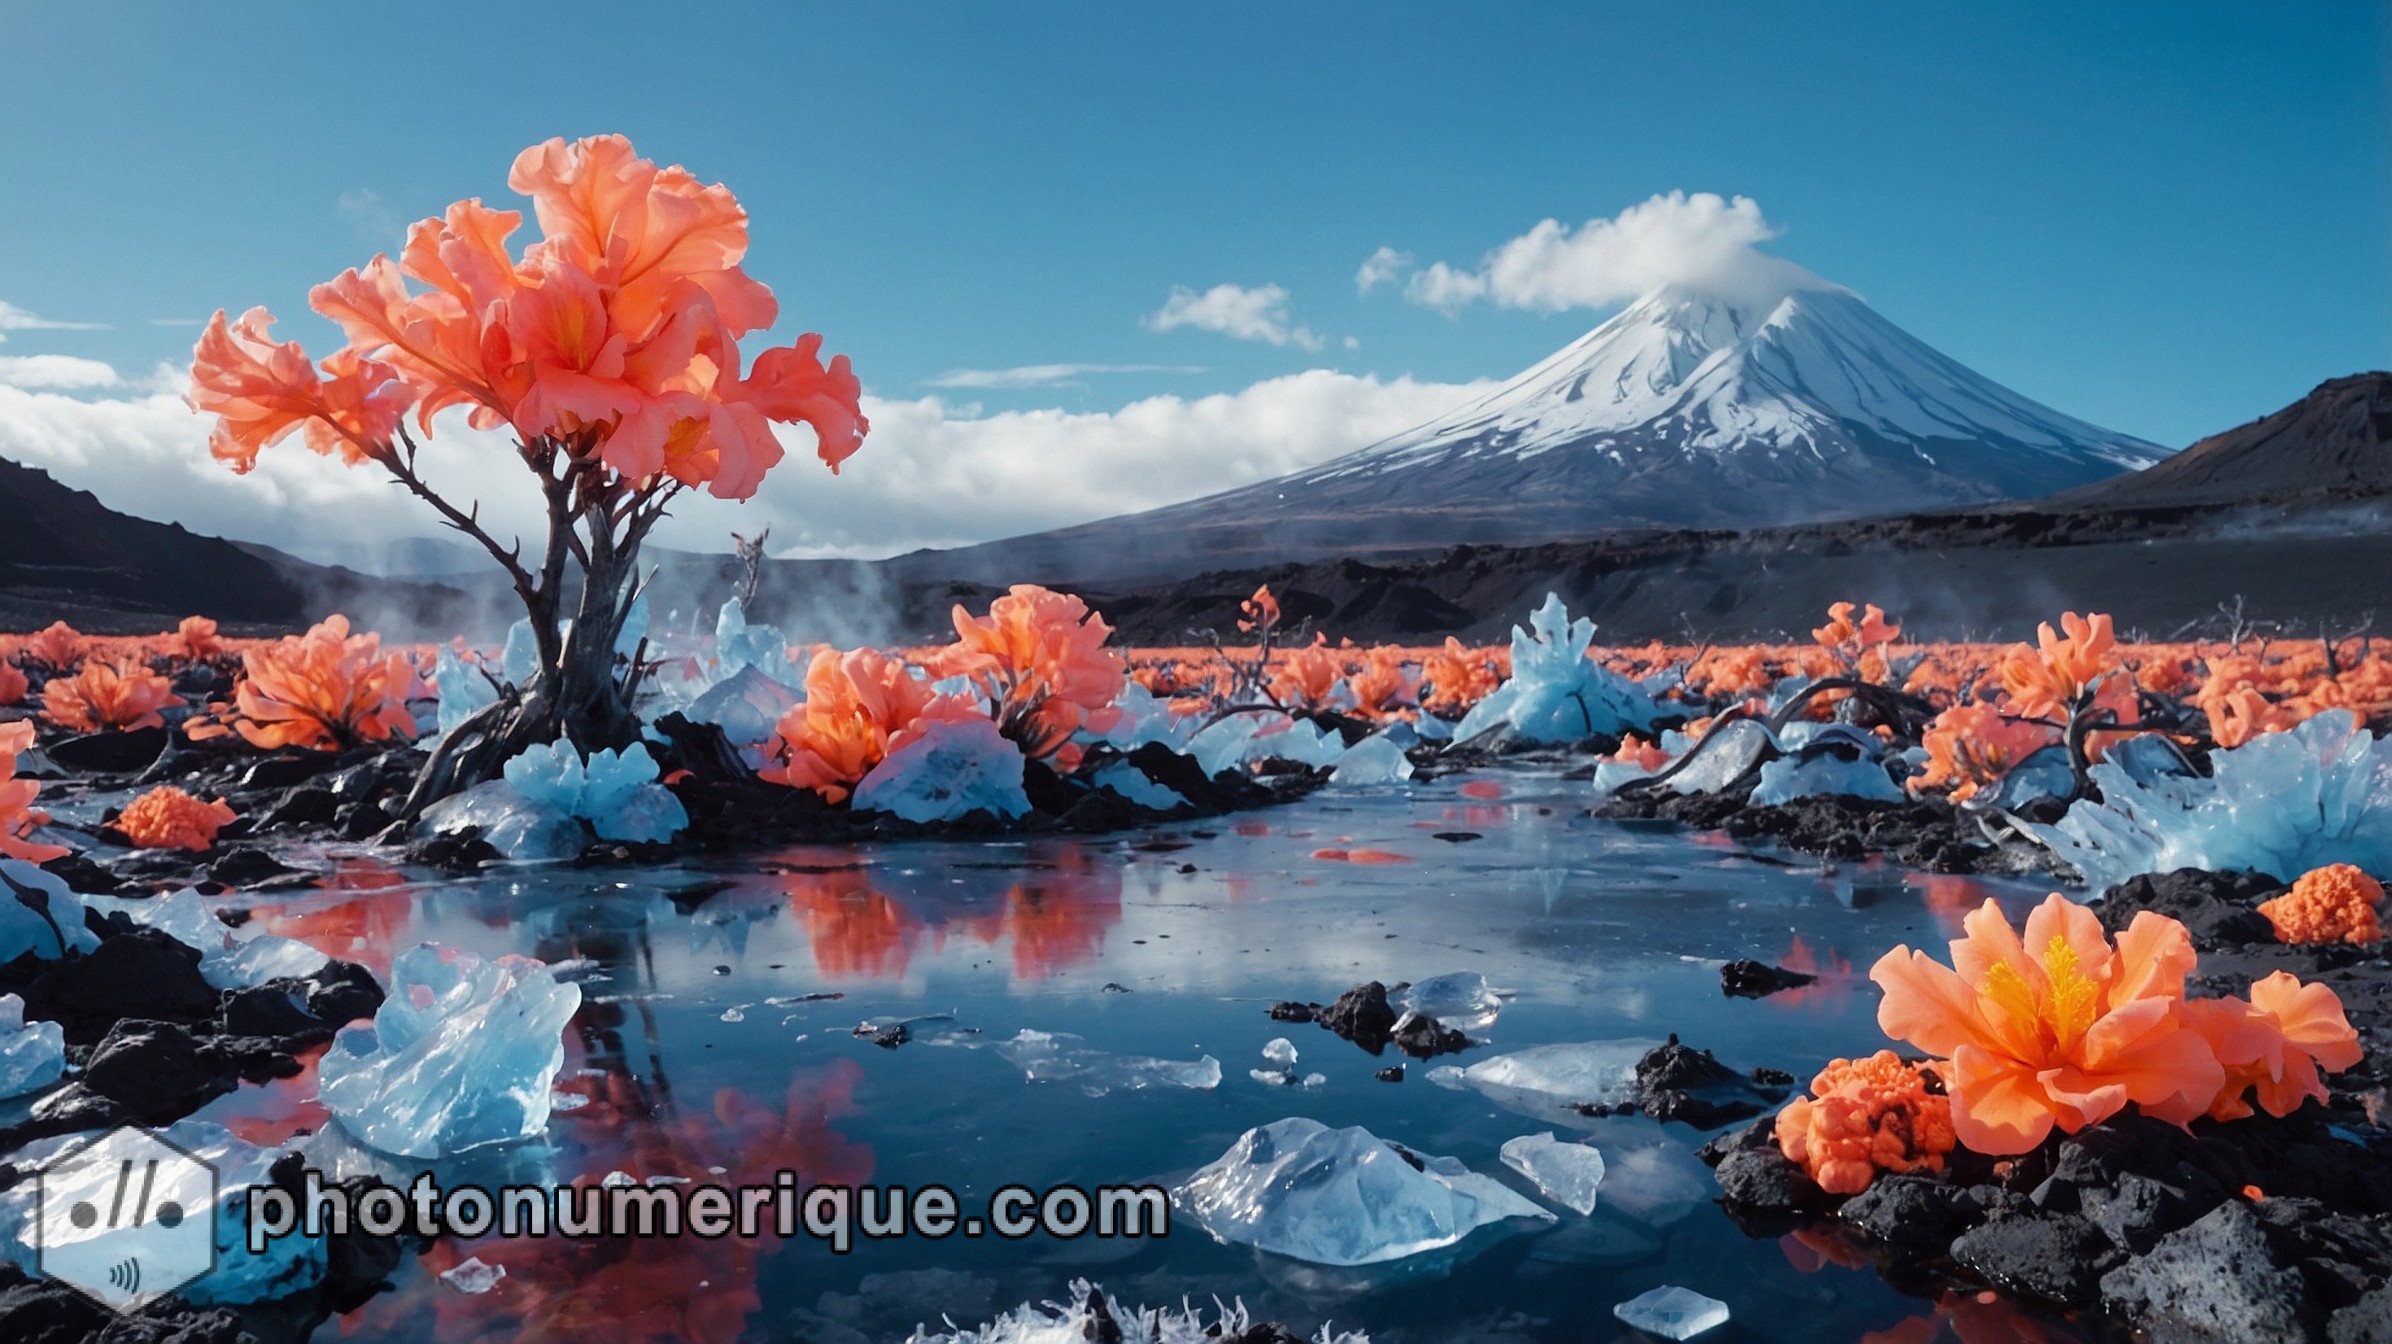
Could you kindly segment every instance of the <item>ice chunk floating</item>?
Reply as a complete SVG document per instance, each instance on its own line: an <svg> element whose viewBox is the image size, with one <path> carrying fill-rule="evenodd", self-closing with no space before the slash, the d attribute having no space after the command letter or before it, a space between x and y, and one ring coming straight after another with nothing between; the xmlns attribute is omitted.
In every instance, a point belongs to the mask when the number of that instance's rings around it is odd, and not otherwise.
<svg viewBox="0 0 2392 1344"><path fill-rule="evenodd" d="M1086 1047L1081 1037L1066 1033L1050 1033L1024 1029L1011 1039L995 1045L998 1053L1022 1069L1030 1081L1072 1082L1093 1097L1115 1090L1135 1090L1157 1087L1209 1090L1218 1087L1222 1074L1219 1062L1208 1054L1193 1062L1114 1054Z"/></svg>
<svg viewBox="0 0 2392 1344"><path fill-rule="evenodd" d="M1613 1307L1613 1313L1619 1320L1640 1331L1670 1340L1687 1340L1724 1324L1731 1318L1725 1303L1681 1287L1663 1285Z"/></svg>
<svg viewBox="0 0 2392 1344"><path fill-rule="evenodd" d="M0 1099L15 1097L47 1087L63 1076L65 1064L62 1026L54 1022L25 1022L23 1000L18 994L0 995Z"/></svg>
<svg viewBox="0 0 2392 1344"><path fill-rule="evenodd" d="M1505 1166L1529 1179L1544 1196L1582 1215L1592 1214L1597 1204L1598 1192L1605 1175L1605 1163L1600 1151L1584 1143L1558 1141L1550 1131L1508 1140L1499 1152Z"/></svg>
<svg viewBox="0 0 2392 1344"><path fill-rule="evenodd" d="M562 1029L581 1003L579 986L558 983L543 963L514 955L490 961L454 948L424 943L400 955L393 963L390 992L371 1025L353 1025L340 1031L319 1065L321 1100L350 1133L372 1148L400 1156L431 1158L538 1135L545 1129L551 1109L551 1085L563 1063Z"/></svg>
<svg viewBox="0 0 2392 1344"><path fill-rule="evenodd" d="M1174 1193L1175 1201L1216 1238L1317 1264L1347 1266L1381 1263L1454 1244L1479 1227L1518 1217L1552 1221L1554 1216L1499 1183L1449 1158L1409 1153L1357 1126L1335 1130L1310 1118L1292 1117L1246 1131L1221 1158L1198 1171Z"/></svg>

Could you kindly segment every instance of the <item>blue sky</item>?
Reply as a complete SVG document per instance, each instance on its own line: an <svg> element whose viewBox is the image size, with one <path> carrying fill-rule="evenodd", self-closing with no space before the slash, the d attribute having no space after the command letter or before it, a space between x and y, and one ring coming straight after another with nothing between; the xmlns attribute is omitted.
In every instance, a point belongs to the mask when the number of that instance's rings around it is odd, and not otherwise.
<svg viewBox="0 0 2392 1344"><path fill-rule="evenodd" d="M2275 409L2326 377L2392 364L2392 197L2382 8L2376 4L1500 5L714 5L689 18L654 5L441 3L172 6L88 1L0 10L1 303L84 330L17 326L0 353L104 359L128 376L187 356L192 329L154 324L264 302L314 345L327 331L303 311L306 286L397 242L403 224L465 194L501 198L512 154L547 136L622 130L646 153L732 185L755 216L750 269L779 292L793 331L822 330L880 397L964 399L985 411L1111 412L1140 397L1225 394L1308 369L1448 385L1515 373L1602 316L1472 307L1453 317L1355 286L1356 267L1382 245L1464 266L1548 216L1577 224L1672 190L1751 196L1782 234L1769 248L1865 295L1882 313L1965 364L2071 414L2173 446ZM1319 349L1153 324L1174 286L1281 286L1284 324L1319 334ZM950 371L1064 364L1161 366L1022 389L936 389Z"/></svg>

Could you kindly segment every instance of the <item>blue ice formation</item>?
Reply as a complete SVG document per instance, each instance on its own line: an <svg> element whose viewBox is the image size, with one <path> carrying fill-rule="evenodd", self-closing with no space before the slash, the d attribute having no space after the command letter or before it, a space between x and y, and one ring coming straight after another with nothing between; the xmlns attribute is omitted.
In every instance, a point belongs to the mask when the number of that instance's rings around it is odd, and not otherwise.
<svg viewBox="0 0 2392 1344"><path fill-rule="evenodd" d="M1511 678L1471 709L1454 733L1458 741L1506 725L1513 739L1533 743L1568 743L1599 735L1617 736L1631 728L1647 730L1659 712L1653 700L1636 683L1585 657L1596 628L1590 619L1571 620L1558 594L1551 593L1530 618L1531 630L1513 627Z"/></svg>
<svg viewBox="0 0 2392 1344"><path fill-rule="evenodd" d="M854 809L887 812L912 822L953 821L980 810L1001 818L1019 817L1031 809L1023 787L1025 763L1020 750L990 720L974 717L933 720L917 727L858 783L851 803Z"/></svg>
<svg viewBox="0 0 2392 1344"><path fill-rule="evenodd" d="M599 837L604 840L665 842L689 824L686 812L672 793L656 783L659 769L644 745L636 743L620 751L605 748L584 758L568 739L529 747L502 767L503 780L524 800L588 822Z"/></svg>
<svg viewBox="0 0 2392 1344"><path fill-rule="evenodd" d="M16 1097L45 1088L64 1076L63 1028L58 1023L46 1021L26 1022L22 997L13 993L0 996L0 1099Z"/></svg>
<svg viewBox="0 0 2392 1344"><path fill-rule="evenodd" d="M474 713L496 702L500 692L477 665L467 664L451 645L442 645L438 651L435 675L439 696L437 710L437 730L444 736L454 732Z"/></svg>
<svg viewBox="0 0 2392 1344"><path fill-rule="evenodd" d="M69 951L91 952L97 948L99 939L87 926L85 902L61 879L26 861L0 858L0 965L30 952L43 961L61 958Z"/></svg>
<svg viewBox="0 0 2392 1344"><path fill-rule="evenodd" d="M350 1134L371 1148L394 1155L428 1159L535 1136L545 1130L551 1109L551 1086L563 1063L562 1030L582 1001L578 985L558 982L544 963L515 955L490 961L463 950L426 943L404 952L392 963L390 992L370 1025L355 1023L341 1030L319 1064L320 1099Z"/></svg>
<svg viewBox="0 0 2392 1344"><path fill-rule="evenodd" d="M184 888L167 895L138 900L92 897L85 900L104 914L121 912L135 924L158 929L202 954L199 969L205 982L219 990L256 986L275 979L303 979L321 972L331 960L325 953L301 941L270 934L241 938L211 912L196 889Z"/></svg>
<svg viewBox="0 0 2392 1344"><path fill-rule="evenodd" d="M2191 867L2214 871L2251 869L2290 881L2319 866L2347 862L2370 872L2392 871L2392 745L2365 730L2348 710L2331 710L2284 732L2263 734L2238 747L2212 753L2208 779L2135 756L2094 765L2089 773L2102 801L2080 800L2055 825L2028 824L2027 830L2080 871L2093 891L2103 891L2136 875Z"/></svg>
<svg viewBox="0 0 2392 1344"><path fill-rule="evenodd" d="M1554 1215L1489 1177L1471 1171L1452 1158L1404 1152L1359 1126L1334 1129L1310 1118L1292 1117L1246 1131L1222 1157L1199 1170L1173 1192L1174 1202L1217 1239L1325 1266L1378 1264L1454 1244L1479 1227L1518 1217L1554 1221Z"/></svg>

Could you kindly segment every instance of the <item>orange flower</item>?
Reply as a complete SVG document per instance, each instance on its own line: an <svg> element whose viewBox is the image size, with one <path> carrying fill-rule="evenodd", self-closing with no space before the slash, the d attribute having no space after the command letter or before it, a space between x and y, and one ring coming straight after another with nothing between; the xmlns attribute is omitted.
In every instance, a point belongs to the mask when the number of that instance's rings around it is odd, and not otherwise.
<svg viewBox="0 0 2392 1344"><path fill-rule="evenodd" d="M127 837L137 849L159 849L176 848L204 853L213 847L218 830L235 819L235 813L221 798L209 804L175 787L161 786L142 795L124 808L115 822L116 829Z"/></svg>
<svg viewBox="0 0 2392 1344"><path fill-rule="evenodd" d="M866 648L843 653L826 649L816 652L806 676L806 700L783 715L765 752L777 762L757 772L763 780L816 791L827 801L837 803L899 743L907 730L934 719L972 717L980 711L968 698L939 695L903 661Z"/></svg>
<svg viewBox="0 0 2392 1344"><path fill-rule="evenodd" d="M219 417L210 435L210 454L243 474L253 468L259 452L300 429L307 447L319 455L339 454L350 465L385 454L404 411L416 397L392 366L345 350L326 360L321 375L296 340L276 345L266 331L274 319L263 307L253 307L231 324L220 309L210 321L195 349L187 402L195 411Z"/></svg>
<svg viewBox="0 0 2392 1344"><path fill-rule="evenodd" d="M1431 707L1451 717L1458 717L1498 687L1500 682L1485 651L1466 648L1458 639L1449 636L1440 650L1428 654L1423 661L1423 680L1432 690Z"/></svg>
<svg viewBox="0 0 2392 1344"><path fill-rule="evenodd" d="M1990 898L1964 920L1965 937L1953 942L1950 969L1903 945L1890 950L1870 971L1884 992L1878 1020L1888 1035L1952 1062L1944 1073L1960 1142L1987 1155L2016 1154L2037 1146L2055 1125L2071 1133L2106 1119L2132 1101L2155 1116L2181 1123L2208 1109L2224 1074L2204 1038L2186 1029L2176 1013L2196 954L2183 924L2147 911L2138 914L2113 947L2092 913L2054 893L2028 916L2023 943Z"/></svg>
<svg viewBox="0 0 2392 1344"><path fill-rule="evenodd" d="M1859 623L1852 620L1855 603L1845 601L1831 604L1829 624L1812 630L1813 639L1824 648L1857 650L1889 644L1900 637L1900 627L1890 621L1876 604L1867 604Z"/></svg>
<svg viewBox="0 0 2392 1344"><path fill-rule="evenodd" d="M2337 997L2328 986L2304 983L2280 970L2252 984L2249 1000L2223 999L2192 1000L2183 1005L2187 1022L2208 1041L2225 1069L2225 1078L2207 1111L2215 1120L2233 1120L2253 1114L2247 1095L2255 1097L2261 1109L2276 1117L2288 1116L2310 1099L2326 1101L2328 1094L2318 1071L2339 1072L2359 1063L2364 1053Z"/></svg>
<svg viewBox="0 0 2392 1344"><path fill-rule="evenodd" d="M2381 941L2384 935L2377 915L2384 893L2382 885L2352 864L2335 864L2315 869L2299 878L2286 894L2261 903L2257 910L2268 918L2279 941L2291 944L2320 944L2340 942L2365 945Z"/></svg>
<svg viewBox="0 0 2392 1344"><path fill-rule="evenodd" d="M1280 606L1266 584L1258 587L1252 597L1240 604L1245 617L1237 622L1237 628L1242 632L1268 631L1276 625L1280 618Z"/></svg>
<svg viewBox="0 0 2392 1344"><path fill-rule="evenodd" d="M1775 1134L1783 1155L1805 1168L1823 1190L1849 1196L1865 1190L1880 1170L1901 1173L1940 1170L1955 1141L1950 1100L1926 1087L1931 1073L1926 1066L1904 1063L1890 1050L1882 1050L1864 1060L1835 1059L1811 1083L1811 1098L1797 1098L1776 1117Z"/></svg>
<svg viewBox="0 0 2392 1344"><path fill-rule="evenodd" d="M1907 782L1912 793L1949 786L1951 801L1964 801L2001 778L2031 753L2061 741L2060 733L2050 726L2006 716L1990 706L1962 704L1943 711L1922 731L1922 744L1930 755L1926 770Z"/></svg>
<svg viewBox="0 0 2392 1344"><path fill-rule="evenodd" d="M162 726L161 708L181 703L169 681L134 664L119 666L96 660L87 662L74 676L53 678L43 689L44 715L54 723L76 732L120 731Z"/></svg>
<svg viewBox="0 0 2392 1344"><path fill-rule="evenodd" d="M1070 737L1084 725L1103 732L1117 717L1112 705L1126 684L1122 654L1105 646L1112 628L1080 598L1023 583L992 603L988 618L974 618L959 604L951 615L960 642L940 655L941 671L971 677L990 699L999 728L1033 760L1056 756L1067 769L1076 762L1077 750L1066 750Z"/></svg>
<svg viewBox="0 0 2392 1344"><path fill-rule="evenodd" d="M1292 708L1325 707L1343 673L1341 661L1335 652L1326 647L1325 636L1316 634L1314 643L1310 646L1280 651L1269 678L1270 691L1280 704Z"/></svg>
<svg viewBox="0 0 2392 1344"><path fill-rule="evenodd" d="M22 647L24 654L40 665L54 672L65 672L83 661L88 640L64 621L58 621L36 634L25 639Z"/></svg>
<svg viewBox="0 0 2392 1344"><path fill-rule="evenodd" d="M1624 735L1617 750L1609 755L1596 757L1598 763L1630 766L1649 774L1657 772L1671 764L1673 757L1655 743L1630 732Z"/></svg>
<svg viewBox="0 0 2392 1344"><path fill-rule="evenodd" d="M2001 682L2023 716L2064 718L2072 712L2087 689L2109 669L2114 642L2111 616L2097 613L2088 619L2070 611L2061 618L2066 638L2056 633L2048 622L2038 626L2039 647L2017 644L2004 655L2000 670Z"/></svg>
<svg viewBox="0 0 2392 1344"><path fill-rule="evenodd" d="M2210 720L2212 740L2220 747L2229 749L2241 746L2265 732L2282 731L2298 725L2303 716L2291 708L2272 703L2258 690L2248 685L2241 685L2213 696L2206 686L2196 702Z"/></svg>
<svg viewBox="0 0 2392 1344"><path fill-rule="evenodd" d="M0 856L40 864L71 852L64 846L38 844L26 838L33 828L48 822L47 814L32 806L41 788L38 781L14 778L17 755L32 748L35 735L34 725L24 721L0 723Z"/></svg>
<svg viewBox="0 0 2392 1344"><path fill-rule="evenodd" d="M407 701L425 693L415 666L400 652L382 653L378 634L351 635L348 619L336 613L301 636L292 636L247 650L243 655L244 675L236 689L234 708L218 716L251 745L267 751L291 745L316 750L342 750L368 742L413 736L416 721ZM195 741L225 735L226 725L195 720L186 731Z"/></svg>
<svg viewBox="0 0 2392 1344"><path fill-rule="evenodd" d="M203 616L190 616L182 620L173 639L181 656L194 661L201 661L217 656L226 650L219 639L217 621Z"/></svg>
<svg viewBox="0 0 2392 1344"><path fill-rule="evenodd" d="M29 690L29 681L24 672L11 663L0 661L0 706L14 706L22 703Z"/></svg>

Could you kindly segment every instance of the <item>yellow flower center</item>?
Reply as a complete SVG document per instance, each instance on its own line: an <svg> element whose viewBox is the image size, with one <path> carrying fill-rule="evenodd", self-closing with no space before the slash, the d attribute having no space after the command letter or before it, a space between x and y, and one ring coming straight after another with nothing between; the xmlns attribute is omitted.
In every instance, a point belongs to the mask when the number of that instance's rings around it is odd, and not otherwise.
<svg viewBox="0 0 2392 1344"><path fill-rule="evenodd" d="M2045 990L2040 996L2026 977L2008 962L1997 963L1988 973L1982 993L2018 1027L2035 1026L2050 1045L2065 1049L2077 1043L2093 1023L2098 1009L2099 984L2083 972L2079 957L2063 936L2054 935L2047 945L2043 959Z"/></svg>

